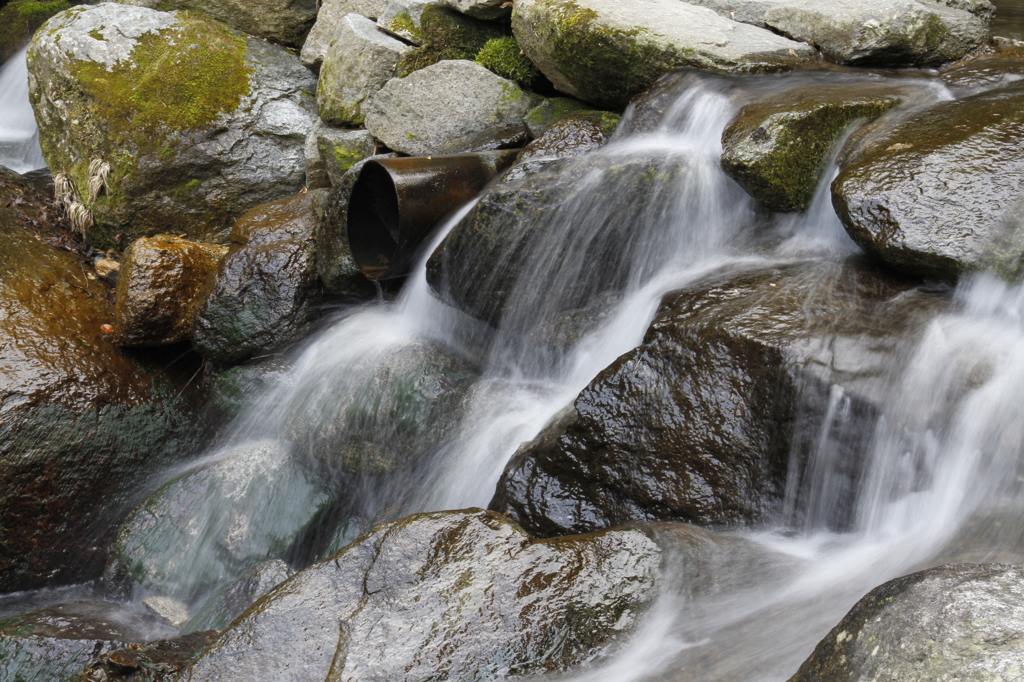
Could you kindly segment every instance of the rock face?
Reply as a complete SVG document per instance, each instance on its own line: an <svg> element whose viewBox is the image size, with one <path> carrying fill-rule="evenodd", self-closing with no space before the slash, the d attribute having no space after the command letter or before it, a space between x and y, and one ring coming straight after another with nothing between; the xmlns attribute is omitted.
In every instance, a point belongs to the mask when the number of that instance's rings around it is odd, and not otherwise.
<svg viewBox="0 0 1024 682"><path fill-rule="evenodd" d="M728 20L707 9L674 0L649 0L641 4L624 5L614 0L518 0L513 13L513 31L523 50L540 70L560 91L603 107L622 109L632 97L647 89L664 73L688 67L728 72L757 72L783 70L818 57L816 51L808 45L783 38L766 30Z"/></svg>
<svg viewBox="0 0 1024 682"><path fill-rule="evenodd" d="M125 4L147 7L162 11L188 10L202 12L243 32L293 47L300 47L317 18L316 0L117 0Z"/></svg>
<svg viewBox="0 0 1024 682"><path fill-rule="evenodd" d="M27 185L0 175L0 319L0 406L0 593L87 580L101 574L107 548L124 513L145 494L148 479L163 467L189 456L192 448L190 394L180 395L184 386L172 372L158 374L167 364L124 355L100 329L114 317L105 300L108 289L85 276L86 266L76 257L47 245L48 203Z"/></svg>
<svg viewBox="0 0 1024 682"><path fill-rule="evenodd" d="M226 254L228 248L193 242L169 235L158 235L151 238L141 238L133 243L125 253L119 272L114 317L115 341L122 346L147 346L173 344L189 338L199 303L214 278L220 258Z"/></svg>
<svg viewBox="0 0 1024 682"><path fill-rule="evenodd" d="M316 248L312 236L317 214L326 190L317 190L260 206L248 212L239 219L231 233L233 245L221 262L214 284L199 308L193 332L193 345L203 357L223 363L230 363L276 350L301 337L322 294L316 271Z"/></svg>
<svg viewBox="0 0 1024 682"><path fill-rule="evenodd" d="M995 564L953 564L927 570L890 581L868 593L820 643L790 682L850 682L868 679L887 679L915 682L952 679L967 680L1009 680L1024 676L1024 596L1021 585L1024 574L1021 567Z"/></svg>
<svg viewBox="0 0 1024 682"><path fill-rule="evenodd" d="M877 88L851 92L849 87L831 87L818 85L745 106L723 132L722 169L764 206L778 212L805 211L810 204L836 142L851 123L858 120L873 120L900 102L898 96Z"/></svg>
<svg viewBox="0 0 1024 682"><path fill-rule="evenodd" d="M693 4L706 6L735 20L767 28L801 42L806 41L818 46L827 57L842 63L895 66L906 65L932 65L958 59L986 42L994 8L987 0L865 0L832 0L825 2L810 0L687 0Z"/></svg>
<svg viewBox="0 0 1024 682"><path fill-rule="evenodd" d="M316 21L302 47L300 58L303 65L318 71L331 43L335 41L342 20L351 13L375 20L387 7L389 0L324 0L317 14Z"/></svg>
<svg viewBox="0 0 1024 682"><path fill-rule="evenodd" d="M995 267L1009 277L1017 273L1024 250L1024 236L1016 223L1024 196L1024 155L1021 144L1024 139L1024 87L1020 83L954 101L944 102L914 114L869 144L846 164L832 186L834 207L851 237L866 251L899 270L942 279L953 279L962 271Z"/></svg>
<svg viewBox="0 0 1024 682"><path fill-rule="evenodd" d="M855 483L876 412L873 406L897 360L895 336L911 334L939 309L942 301L849 263L837 269L806 263L729 277L666 296L641 345L606 368L579 394L572 406L513 457L500 480L491 508L508 514L530 532L543 537L590 530L631 520L679 519L701 524L744 524L764 521L776 511L787 475L798 481L803 474L788 468L815 439L831 383L841 384L852 403L847 432L833 443L847 467L841 474ZM836 524L853 499L835 499Z"/></svg>
<svg viewBox="0 0 1024 682"><path fill-rule="evenodd" d="M307 568L256 603L181 676L193 682L218 679L337 680L384 679L396 682L429 679L482 679L497 676L560 671L600 653L617 635L629 633L643 607L653 598L660 572L661 550L648 534L637 530L610 530L588 536L536 541L502 516L478 510L419 514L381 526L329 559Z"/></svg>
<svg viewBox="0 0 1024 682"><path fill-rule="evenodd" d="M166 13L140 7L107 3L60 13L39 32L29 50L30 94L40 128L40 140L49 168L72 178L79 199L92 213L95 223L88 236L94 244L112 245L119 234L127 241L170 231L201 241L224 243L234 219L253 206L295 193L304 185L304 142L315 121L315 102L308 94L315 91L315 77L284 49L244 36L199 13Z"/></svg>
<svg viewBox="0 0 1024 682"><path fill-rule="evenodd" d="M487 131L522 125L523 117L535 104L530 96L513 83L494 74L478 64L464 60L443 61L400 79L392 79L365 106L367 130L393 150L412 155L457 153L474 149L473 139Z"/></svg>
<svg viewBox="0 0 1024 682"><path fill-rule="evenodd" d="M393 75L399 61L411 48L407 44L388 35L379 29L373 21L355 14L349 14L339 22L335 40L331 42L324 56L319 78L317 98L321 119L331 125L360 125L364 119L364 104L367 99L381 89Z"/></svg>
<svg viewBox="0 0 1024 682"><path fill-rule="evenodd" d="M241 576L261 562L282 556L315 516L332 498L320 482L273 442L267 441L240 446L226 453L214 464L192 471L165 484L127 517L118 535L117 550L120 563L140 584L163 595L188 598Z"/></svg>

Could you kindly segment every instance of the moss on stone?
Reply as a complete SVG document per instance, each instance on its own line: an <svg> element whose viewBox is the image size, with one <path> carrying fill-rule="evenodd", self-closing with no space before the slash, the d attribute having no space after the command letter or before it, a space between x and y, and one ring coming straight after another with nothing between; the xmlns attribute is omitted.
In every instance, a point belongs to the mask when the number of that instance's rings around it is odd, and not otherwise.
<svg viewBox="0 0 1024 682"><path fill-rule="evenodd" d="M17 53L35 32L46 20L60 12L71 8L72 3L65 0L51 0L47 1L31 0L13 0L0 10L0 64Z"/></svg>
<svg viewBox="0 0 1024 682"><path fill-rule="evenodd" d="M436 5L427 5L423 10L420 20L419 32L423 44L410 52L399 61L395 71L396 77L404 77L418 70L445 60L473 60L488 41L503 36L503 29L499 25L471 18L449 9Z"/></svg>
<svg viewBox="0 0 1024 682"><path fill-rule="evenodd" d="M540 72L528 57L524 55L514 35L488 40L477 54L474 61L502 77L511 80L524 89L533 87L540 77Z"/></svg>

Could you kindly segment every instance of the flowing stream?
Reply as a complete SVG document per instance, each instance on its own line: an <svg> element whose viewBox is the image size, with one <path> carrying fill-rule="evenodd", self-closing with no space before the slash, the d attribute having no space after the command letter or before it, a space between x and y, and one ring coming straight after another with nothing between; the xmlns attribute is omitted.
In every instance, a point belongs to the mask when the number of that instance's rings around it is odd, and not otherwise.
<svg viewBox="0 0 1024 682"><path fill-rule="evenodd" d="M675 87L672 103L655 126L637 126L629 114L610 146L559 166L561 176L574 178L565 201L515 245L518 270L447 283L495 291L501 275L508 299L495 330L440 301L427 284L426 257L471 207L466 207L440 230L396 301L346 309L292 358L286 379L227 429L202 463L214 462L243 443L272 440L290 455L315 454L327 424L336 424L350 413L337 412L376 377L433 356L437 347L475 368L465 399L430 448L429 457L403 472L373 477L342 471L347 501L329 517L313 559L341 546L370 523L418 511L487 506L504 467L521 443L530 440L614 359L640 343L663 295L717 271L813 259L825 272L857 252L831 208L828 184L836 172L832 166L805 216L767 216L719 169L722 131L742 104L790 85L834 82L835 76L802 74L744 79L682 78ZM854 506L840 533L828 517L843 482L830 431L842 428L849 402L842 385L833 386L821 422L802 426L815 431L807 484L787 490L787 507L805 510L798 520L783 513L769 528L732 533L762 546L771 563L735 566L745 588L705 598L670 588L650 612L640 632L609 661L571 677L579 681L787 679L823 636L864 593L886 580L952 558L1024 561L1024 493L1020 457L1024 444L1024 289L981 274L937 295L949 298L948 311L932 320L920 338L907 338L898 351L903 360L877 417ZM0 71L0 163L21 171L42 166L30 109L10 102L26 102L24 51ZM407 436L371 414L331 443L371 439L379 452L399 449ZM902 75L907 102L894 115L954 95L932 77ZM535 341L565 309L594 311L583 323L561 321L572 333L557 351ZM286 503L300 510L310 500L292 499ZM854 83L882 78L844 76ZM686 574L672 579L684 587Z"/></svg>

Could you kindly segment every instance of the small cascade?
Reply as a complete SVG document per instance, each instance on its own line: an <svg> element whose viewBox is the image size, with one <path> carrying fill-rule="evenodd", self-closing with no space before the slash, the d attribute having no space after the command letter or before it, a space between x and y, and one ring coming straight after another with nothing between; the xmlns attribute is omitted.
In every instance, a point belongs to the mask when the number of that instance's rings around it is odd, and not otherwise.
<svg viewBox="0 0 1024 682"><path fill-rule="evenodd" d="M28 92L27 47L13 57L0 68L0 166L5 166L17 172L22 173L45 167L45 162L39 144L38 131Z"/></svg>

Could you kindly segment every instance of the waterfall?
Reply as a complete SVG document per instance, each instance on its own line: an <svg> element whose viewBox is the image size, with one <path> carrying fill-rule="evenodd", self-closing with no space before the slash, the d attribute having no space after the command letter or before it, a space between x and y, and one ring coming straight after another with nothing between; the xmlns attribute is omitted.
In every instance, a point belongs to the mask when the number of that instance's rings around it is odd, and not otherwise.
<svg viewBox="0 0 1024 682"><path fill-rule="evenodd" d="M4 113L0 121L0 166L5 166L17 172L23 173L46 166L39 144L38 131L28 93L27 46L0 68L0 112Z"/></svg>

